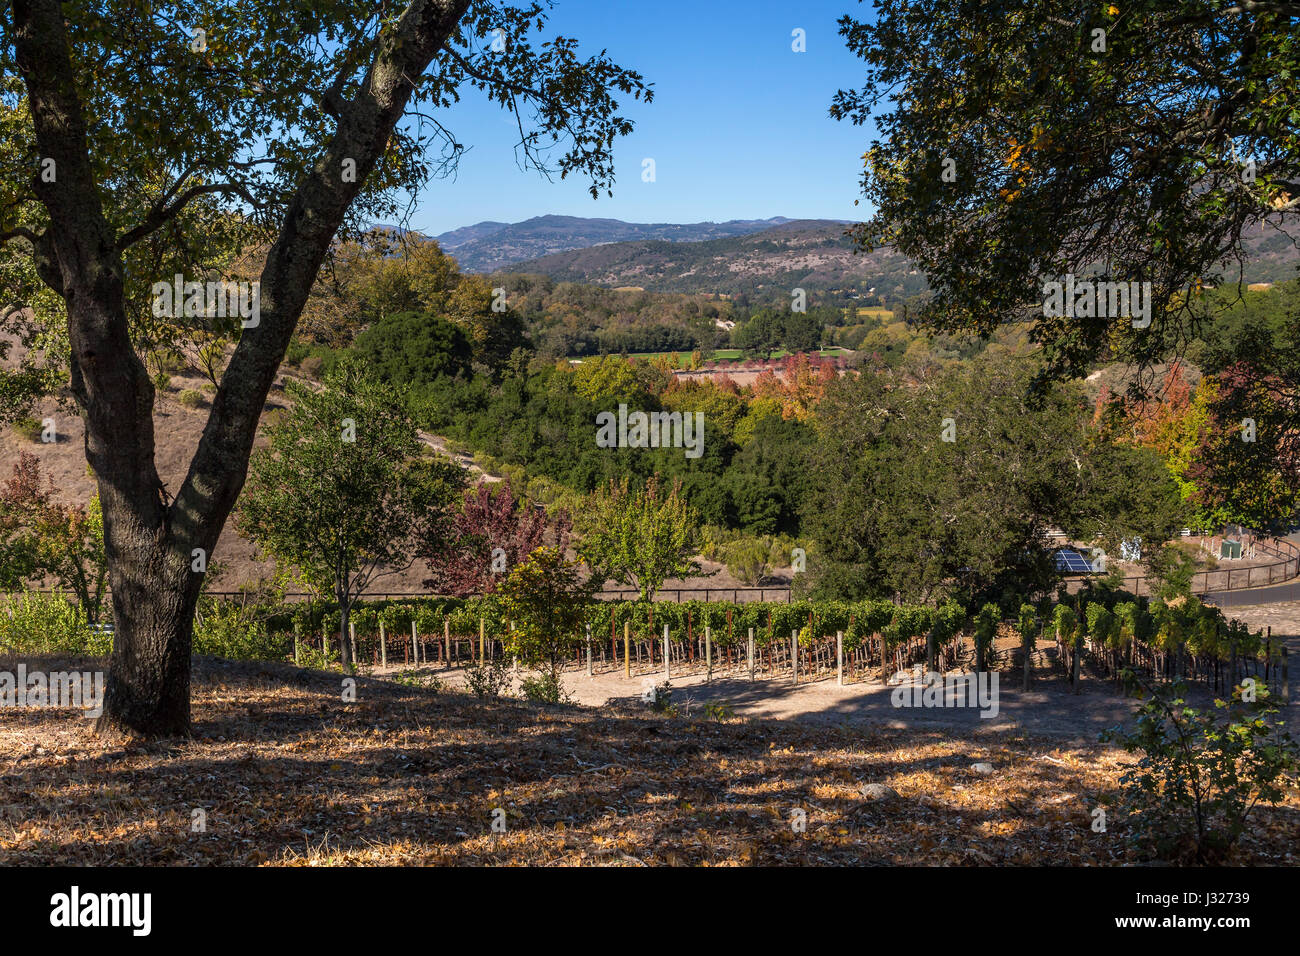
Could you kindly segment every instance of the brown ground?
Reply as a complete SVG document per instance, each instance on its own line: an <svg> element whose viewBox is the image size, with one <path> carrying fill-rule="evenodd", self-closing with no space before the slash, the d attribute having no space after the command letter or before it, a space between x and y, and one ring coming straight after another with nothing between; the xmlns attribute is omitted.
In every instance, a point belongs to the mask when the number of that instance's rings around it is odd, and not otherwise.
<svg viewBox="0 0 1300 956"><path fill-rule="evenodd" d="M355 704L340 701L340 677L288 667L203 661L195 677L194 739L146 745L108 743L92 735L85 720L66 711L0 710L0 864L440 864L631 865L1125 863L1122 817L1112 805L1118 773L1130 758L1116 750L1011 731L896 729L656 716L637 706L605 712L494 701L361 677ZM1284 807L1263 811L1246 839L1238 862L1293 864L1298 800ZM885 783L900 796L886 803L863 798L864 783ZM1110 805L1107 833L1091 831L1092 810ZM190 832L195 809L206 811L206 832ZM504 810L506 833L490 829L495 809ZM798 811L806 816L806 833L791 828ZM972 771L976 761L993 765L990 776Z"/></svg>
<svg viewBox="0 0 1300 956"><path fill-rule="evenodd" d="M96 491L94 479L89 475L85 455L83 422L73 409L60 409L54 398L39 402L33 416L39 419L54 417L58 434L57 443L28 442L9 427L0 426L0 480L7 479L21 449L40 458L42 473L53 478L56 495L64 502L85 505ZM169 391L159 394L155 409L156 464L165 488L173 494L182 483L206 422L208 405L193 410L183 407L175 400L182 389L202 389L202 378L173 374ZM219 539L209 576L213 589L234 589L242 583L271 578L273 566L258 560L255 545L240 536L230 520ZM285 406L282 374L278 378L265 406L264 415Z"/></svg>

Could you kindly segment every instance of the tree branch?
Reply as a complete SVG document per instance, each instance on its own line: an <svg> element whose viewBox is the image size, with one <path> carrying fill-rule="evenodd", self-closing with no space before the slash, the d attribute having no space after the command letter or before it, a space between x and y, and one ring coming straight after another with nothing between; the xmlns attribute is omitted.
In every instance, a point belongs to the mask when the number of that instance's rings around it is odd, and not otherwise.
<svg viewBox="0 0 1300 956"><path fill-rule="evenodd" d="M290 200L281 232L271 247L261 277L261 324L244 332L227 369L188 474L169 510L172 533L200 544L215 540L241 489L258 422L268 392L324 257L353 200L386 150L391 133L404 114L418 78L449 41L471 0L414 0L395 24L381 31L370 67L355 97L342 108L335 135ZM355 176L343 177L344 161L355 163Z"/></svg>
<svg viewBox="0 0 1300 956"><path fill-rule="evenodd" d="M117 248L122 251L151 234L178 216L191 201L201 195L214 194L230 194L239 195L255 208L263 208L242 183L213 183L192 187L179 195L171 202L164 205L166 197L159 201L138 225L123 234L117 241ZM187 177L183 176L177 181L177 185Z"/></svg>

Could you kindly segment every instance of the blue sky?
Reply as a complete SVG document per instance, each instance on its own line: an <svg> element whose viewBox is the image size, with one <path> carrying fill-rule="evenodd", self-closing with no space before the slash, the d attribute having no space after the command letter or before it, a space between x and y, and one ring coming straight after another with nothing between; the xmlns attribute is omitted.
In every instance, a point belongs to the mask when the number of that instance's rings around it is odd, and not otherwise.
<svg viewBox="0 0 1300 956"><path fill-rule="evenodd" d="M865 18L872 7L849 0L815 0L797 5L769 0L657 0L556 0L545 36L560 34L577 38L586 54L606 49L617 64L640 71L656 88L652 105L629 103L624 113L637 122L634 133L615 144L617 178L613 198L590 199L585 180L547 181L538 172L520 170L513 147L518 135L512 118L473 90L440 119L469 148L455 177L432 181L421 194L410 225L432 235L484 220L513 222L548 213L650 222L687 222L771 217L860 219L865 209L855 206L862 155L873 129L832 120L827 113L835 89L862 85L863 64L848 53L834 23L845 12ZM792 52L792 30L806 30L806 53ZM656 160L656 182L642 182L642 159Z"/></svg>

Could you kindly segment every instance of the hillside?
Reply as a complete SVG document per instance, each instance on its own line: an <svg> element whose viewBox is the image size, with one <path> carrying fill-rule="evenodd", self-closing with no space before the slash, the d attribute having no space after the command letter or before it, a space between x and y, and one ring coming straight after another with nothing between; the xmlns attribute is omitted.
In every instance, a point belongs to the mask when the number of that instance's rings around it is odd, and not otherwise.
<svg viewBox="0 0 1300 956"><path fill-rule="evenodd" d="M867 254L856 253L842 223L822 220L798 220L747 235L689 243L654 241L621 242L550 255L514 265L510 271L543 274L560 281L614 286L637 286L659 292L752 292L771 287L817 290L859 288L864 293L871 287L888 298L904 297L925 290L924 277L903 257L887 249Z"/></svg>
<svg viewBox="0 0 1300 956"><path fill-rule="evenodd" d="M888 248L866 254L855 252L842 223L823 220L800 220L741 236L695 242L632 241L560 252L516 264L509 272L544 274L557 281L595 284L613 287L634 286L657 292L755 293L767 289L847 290L884 296L888 302L925 291L926 279L910 261ZM1276 282L1295 277L1300 254L1294 239L1274 228L1257 228L1246 237L1247 258L1241 272L1246 283ZM1229 281L1235 277L1235 266L1224 274Z"/></svg>
<svg viewBox="0 0 1300 956"><path fill-rule="evenodd" d="M520 262L565 251L630 241L696 242L738 236L765 230L791 221L781 216L762 220L741 220L684 224L661 223L645 224L609 219L546 215L511 224L487 221L453 230L434 237L446 251L453 253L463 269L470 272L492 272Z"/></svg>
<svg viewBox="0 0 1300 956"><path fill-rule="evenodd" d="M26 440L12 426L0 425L0 483L9 479L22 451L38 457L42 476L52 480L56 500L68 504L85 506L96 492L96 484L86 464L83 421L71 405L64 407L53 397L38 402L31 412L36 419L54 418L58 440L52 443ZM206 422L210 406L193 409L182 406L176 399L183 389L201 390L205 381L191 373L173 373L168 390L158 393L154 416L157 468L166 493L173 494L183 481ZM240 534L234 514L221 532L208 575L208 588L215 592L228 592L272 582L276 564L260 553L254 542ZM744 585L720 563L703 560L701 576L666 580L665 588L730 588ZM422 592L428 568L419 560L405 570L381 576L370 591L374 594ZM285 391L286 380L298 376L295 370L286 366L277 375L263 410L261 429L269 418L291 407L293 401ZM469 481L500 481L498 476L484 473L468 456L452 453L440 438L421 433L421 440L435 452L451 458L469 471ZM788 580L779 573L773 575L772 587L788 586ZM20 350L0 363L0 368L13 367ZM265 444L259 434L258 446Z"/></svg>
<svg viewBox="0 0 1300 956"><path fill-rule="evenodd" d="M53 417L57 428L57 441L53 443L30 442L19 436L12 427L0 427L0 480L7 480L21 450L39 458L42 475L52 479L57 499L70 504L85 505L97 489L86 464L83 419L70 407L62 410L53 398L40 401L32 413L38 418ZM180 389L200 389L203 381L195 376L173 374L171 388L158 396L154 417L157 468L165 490L173 495L183 480L206 423L208 408L188 409L175 401ZM240 536L233 520L227 522L214 553L208 586L216 590L228 590L270 579L274 566L260 557L253 542ZM286 407L283 373L278 377L264 408L264 417Z"/></svg>

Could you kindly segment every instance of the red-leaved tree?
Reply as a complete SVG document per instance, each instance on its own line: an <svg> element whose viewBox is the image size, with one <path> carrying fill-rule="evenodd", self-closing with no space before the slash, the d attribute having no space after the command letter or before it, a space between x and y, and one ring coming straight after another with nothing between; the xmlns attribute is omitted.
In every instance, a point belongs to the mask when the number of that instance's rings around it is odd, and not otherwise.
<svg viewBox="0 0 1300 956"><path fill-rule="evenodd" d="M1262 530L1282 532L1290 528L1300 510L1300 432L1297 428L1295 388L1280 376L1264 372L1250 362L1238 361L1216 375L1218 390L1211 408L1211 425L1203 430L1188 476L1196 485L1196 503L1207 508L1221 508L1229 520Z"/></svg>
<svg viewBox="0 0 1300 956"><path fill-rule="evenodd" d="M103 524L97 496L92 498L89 507L66 505L56 500L52 477L43 474L37 456L22 450L8 480L0 484L0 587L17 587L24 579L35 580L51 578L74 593L92 623L98 620L107 572L103 541Z"/></svg>
<svg viewBox="0 0 1300 956"><path fill-rule="evenodd" d="M467 490L452 524L451 538L457 544L423 556L431 573L423 586L444 594L461 597L491 593L512 569L522 562L537 548L548 545L564 550L567 546L572 523L567 513L561 510L549 519L543 509L515 496L507 481L494 492L488 483L480 482L475 488Z"/></svg>

